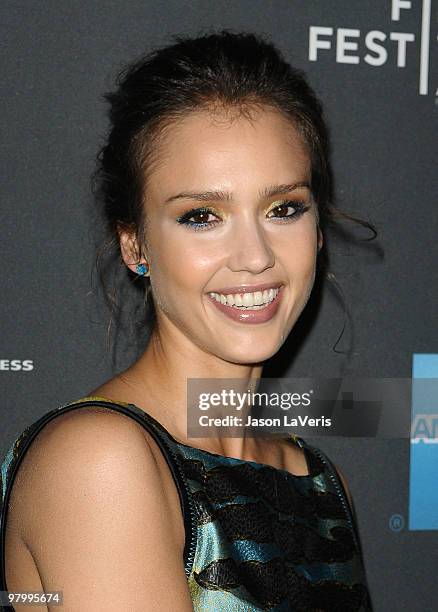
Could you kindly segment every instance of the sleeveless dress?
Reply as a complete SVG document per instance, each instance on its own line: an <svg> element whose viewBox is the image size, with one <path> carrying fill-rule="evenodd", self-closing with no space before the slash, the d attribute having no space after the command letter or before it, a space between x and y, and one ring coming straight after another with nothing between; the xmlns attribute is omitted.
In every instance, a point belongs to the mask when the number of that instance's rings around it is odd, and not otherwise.
<svg viewBox="0 0 438 612"><path fill-rule="evenodd" d="M44 425L61 413L87 406L100 406L128 415L143 426L156 441L170 469L178 490L185 527L184 569L195 611L222 612L288 611L299 612L359 612L372 611L356 520L350 508L342 482L327 455L296 435L287 439L304 449L309 475L300 476L268 465L241 459L226 457L180 443L156 420L135 405L89 396L51 410L23 431L13 443L2 464L0 487L1 514L0 531L1 541L0 590L6 590L4 550L7 512L11 488L20 463L31 442ZM14 610L11 605L4 610Z"/></svg>

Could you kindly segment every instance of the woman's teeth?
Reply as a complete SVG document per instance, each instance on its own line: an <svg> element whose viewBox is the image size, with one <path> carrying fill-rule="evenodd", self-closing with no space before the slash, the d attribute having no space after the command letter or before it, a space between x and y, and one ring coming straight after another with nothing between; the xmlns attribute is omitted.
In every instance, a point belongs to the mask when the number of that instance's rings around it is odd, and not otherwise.
<svg viewBox="0 0 438 612"><path fill-rule="evenodd" d="M264 308L275 299L279 292L279 288L270 288L272 289L252 293L232 294L225 295L212 292L209 295L217 301L225 305L239 309L250 309L255 310Z"/></svg>

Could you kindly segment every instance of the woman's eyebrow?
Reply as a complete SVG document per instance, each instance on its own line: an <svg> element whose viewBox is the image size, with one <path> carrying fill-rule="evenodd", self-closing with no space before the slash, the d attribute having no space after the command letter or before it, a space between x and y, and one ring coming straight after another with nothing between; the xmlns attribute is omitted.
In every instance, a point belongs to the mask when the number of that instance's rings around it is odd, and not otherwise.
<svg viewBox="0 0 438 612"><path fill-rule="evenodd" d="M171 196L165 200L165 204L178 199L191 199L199 201L218 201L216 200L231 201L233 197L232 193L223 191L206 191L202 192L184 192ZM259 192L260 196L264 198L268 198L277 195L285 194L300 188L308 188L310 191L310 183L306 181L302 181L298 182L268 186Z"/></svg>

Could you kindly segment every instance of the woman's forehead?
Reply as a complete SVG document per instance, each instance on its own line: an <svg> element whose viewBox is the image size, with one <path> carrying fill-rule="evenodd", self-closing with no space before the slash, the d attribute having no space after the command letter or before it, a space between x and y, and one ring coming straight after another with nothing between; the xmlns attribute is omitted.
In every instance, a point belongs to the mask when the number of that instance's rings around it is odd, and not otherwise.
<svg viewBox="0 0 438 612"><path fill-rule="evenodd" d="M233 185L258 181L270 183L274 181L286 182L292 180L296 181L309 179L310 159L307 146L294 124L277 111L270 109L256 109L249 119L245 114L230 117L222 112L200 111L192 112L177 122L168 125L157 142L155 152L156 161L155 166L148 179L149 188L162 192L163 188L171 191L177 187L188 189L199 186L200 182L205 182L204 187L218 187L230 189Z"/></svg>

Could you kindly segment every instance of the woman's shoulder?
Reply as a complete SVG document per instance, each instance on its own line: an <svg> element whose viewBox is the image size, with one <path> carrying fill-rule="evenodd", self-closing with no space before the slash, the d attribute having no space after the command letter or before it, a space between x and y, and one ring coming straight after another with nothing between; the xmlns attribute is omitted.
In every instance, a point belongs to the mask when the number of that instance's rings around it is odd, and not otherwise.
<svg viewBox="0 0 438 612"><path fill-rule="evenodd" d="M116 446L125 449L136 441L144 446L144 431L134 419L130 418L126 410L122 411L111 409L90 398L78 400L68 405L68 410L64 410L64 406L47 412L26 430L27 435L33 438L29 451L34 455L40 455L45 458L58 459L58 453L62 454L71 451L80 450L87 455L97 453L101 454L110 451L114 451Z"/></svg>
<svg viewBox="0 0 438 612"><path fill-rule="evenodd" d="M14 508L21 509L16 515L22 523L22 531L30 526L34 529L36 516L45 514L49 507L64 507L64 499L70 499L70 504L82 501L76 497L83 492L101 491L102 495L127 493L126 487L130 486L130 493L145 489L159 491L162 487L162 470L153 441L141 425L124 412L109 409L87 397L86 403L77 399L76 409L64 411L60 409L50 410L31 425L19 436L8 470L4 471L5 479L3 486L11 489L11 520L14 520Z"/></svg>
<svg viewBox="0 0 438 612"><path fill-rule="evenodd" d="M155 581L153 557L157 550L173 566L182 555L184 543L184 526L178 515L178 498L167 485L166 476L142 427L124 411L111 410L90 398L76 401L75 409L48 411L23 433L19 452L15 455L14 472L9 473L7 505L9 510L2 526L3 533L17 534L30 550L37 551L36 563L41 576L48 580L54 575L60 576L68 594L77 593L84 587L78 579L82 572L72 573L64 567L73 566L80 556L81 570L92 572L96 574L96 582L108 589L114 588L112 581L122 576L125 583L139 579L139 567L148 567ZM62 550L62 560L56 550Z"/></svg>
<svg viewBox="0 0 438 612"><path fill-rule="evenodd" d="M56 408L46 411L20 433L10 446L2 464L2 476L6 481L12 467L17 468L19 463L22 475L27 465L50 465L53 470L62 462L78 460L78 465L84 463L84 458L99 457L104 458L105 454L115 454L118 448L127 452L136 444L146 448L144 430L124 411L111 410L89 397Z"/></svg>
<svg viewBox="0 0 438 612"><path fill-rule="evenodd" d="M157 483L160 473L154 441L143 427L135 420L130 417L128 411L111 410L96 399L88 397L48 411L23 430L11 446L2 464L2 502L6 501L6 493L13 494L14 502L11 507L29 508L29 520L33 520L35 509L34 498L56 497L56 491L64 491L66 486L76 487L78 491L87 484L96 488L106 487L109 479L115 484L119 480L131 480L140 471L144 471L144 482L146 487L149 481ZM20 512L20 520L26 521L24 513Z"/></svg>
<svg viewBox="0 0 438 612"><path fill-rule="evenodd" d="M303 438L297 436L298 443L306 449L308 465L315 464L321 468L330 476L334 477L336 481L340 484L351 507L353 504L352 496L348 484L347 479L344 473L340 468L338 464L334 462L332 458L318 445L311 444ZM309 467L310 472L312 468Z"/></svg>
<svg viewBox="0 0 438 612"><path fill-rule="evenodd" d="M99 400L103 398L88 396L48 410L31 423L25 427L9 446L8 450L3 458L1 474L3 487L0 492L4 494L5 484L12 470L32 448L32 453L48 451L48 446L57 444L61 447L74 441L79 444L82 438L82 444L89 444L95 447L99 444L99 440L105 441L99 433L101 427L105 427L107 435L111 437L111 432L129 432L138 436L141 429L133 420L128 418L127 405L120 404L121 411L109 410L107 405L103 405Z"/></svg>

